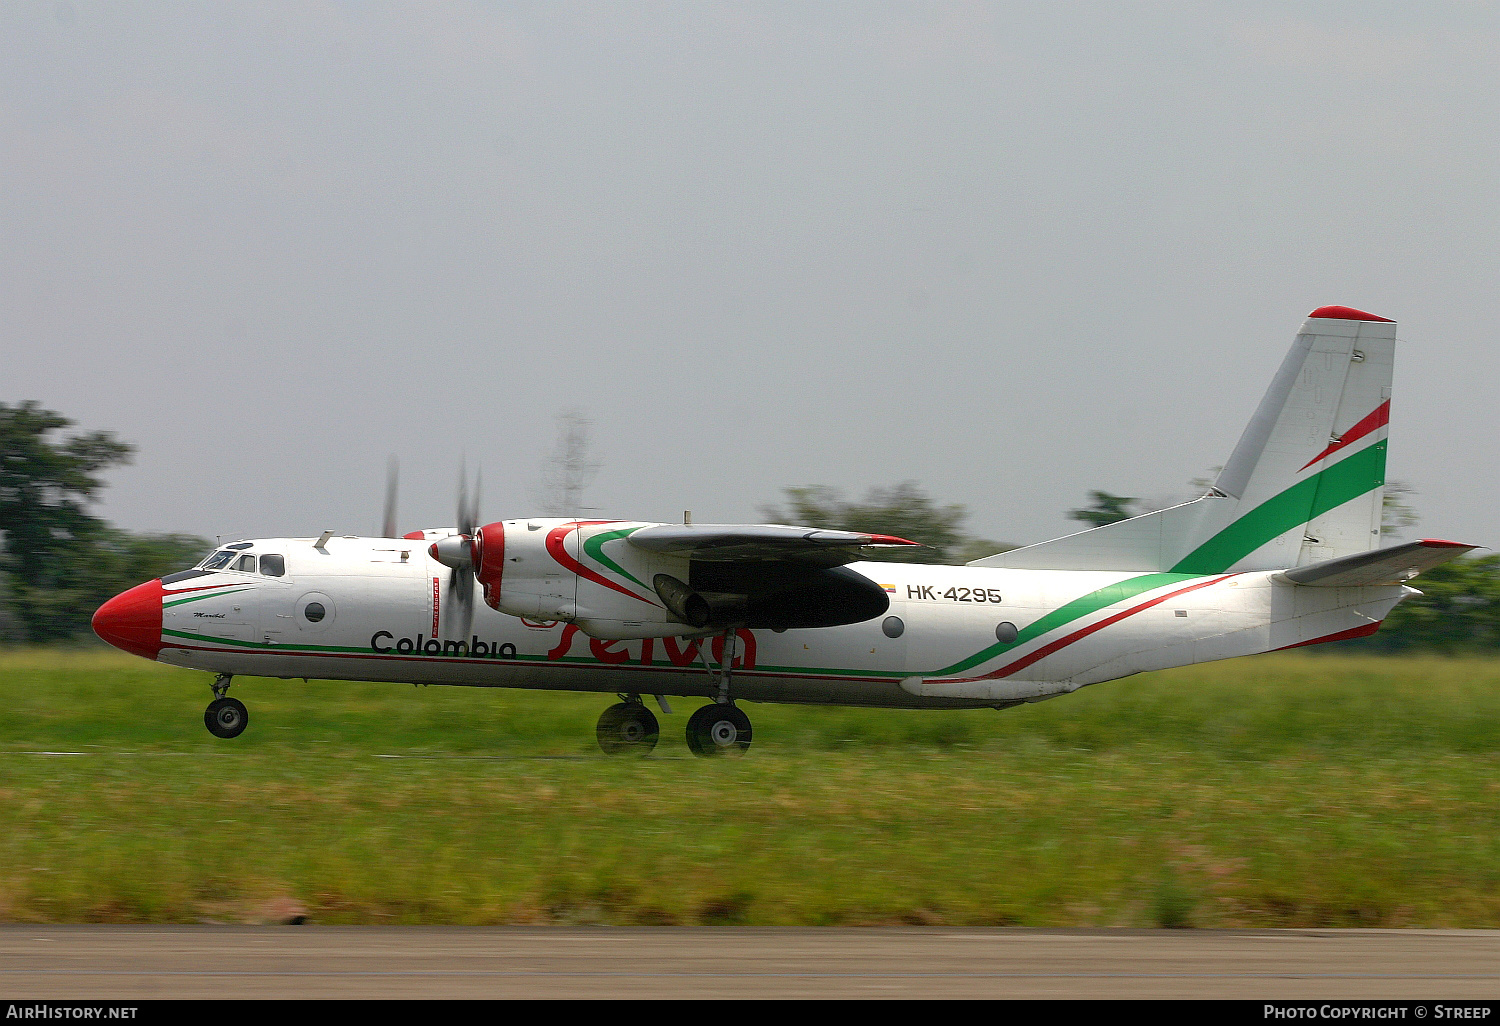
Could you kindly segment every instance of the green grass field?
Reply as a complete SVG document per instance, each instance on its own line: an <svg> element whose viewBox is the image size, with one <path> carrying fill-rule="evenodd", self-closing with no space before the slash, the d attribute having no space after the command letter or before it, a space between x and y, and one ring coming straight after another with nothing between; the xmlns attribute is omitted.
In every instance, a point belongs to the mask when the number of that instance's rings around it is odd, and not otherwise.
<svg viewBox="0 0 1500 1026"><path fill-rule="evenodd" d="M0 922L235 922L273 919L299 908L316 923L923 924L1058 926L1313 926L1500 927L1500 661L1281 654L1130 678L1007 712L925 713L748 705L757 740L744 760L696 760L681 739L688 702L662 718L663 741L649 760L609 760L594 747L593 723L608 698L509 691L238 679L232 692L251 708L250 729L234 742L214 739L202 727L209 677L110 652L0 652Z"/></svg>

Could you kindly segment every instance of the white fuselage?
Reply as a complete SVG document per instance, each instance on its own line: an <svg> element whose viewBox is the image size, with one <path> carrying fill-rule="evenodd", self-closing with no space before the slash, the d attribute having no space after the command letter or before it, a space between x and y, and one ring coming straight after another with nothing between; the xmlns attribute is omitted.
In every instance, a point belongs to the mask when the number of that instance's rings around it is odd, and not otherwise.
<svg viewBox="0 0 1500 1026"><path fill-rule="evenodd" d="M1262 652L1368 633L1409 590L1399 585L1352 588L1301 588L1275 581L1275 571L1197 574L1007 569L864 561L848 567L885 588L891 602L887 614L843 627L738 631L731 697L751 701L929 708L996 706L1039 700L1138 672ZM467 642L446 641L449 569L428 557L426 542L342 537L315 548L312 539L257 540L247 551L285 556L282 576L224 570L163 584L161 662L224 674L713 697L719 689L704 660L717 668L724 638L669 636L606 641L565 622L524 620L476 602ZM306 615L311 603L321 607L321 618Z"/></svg>

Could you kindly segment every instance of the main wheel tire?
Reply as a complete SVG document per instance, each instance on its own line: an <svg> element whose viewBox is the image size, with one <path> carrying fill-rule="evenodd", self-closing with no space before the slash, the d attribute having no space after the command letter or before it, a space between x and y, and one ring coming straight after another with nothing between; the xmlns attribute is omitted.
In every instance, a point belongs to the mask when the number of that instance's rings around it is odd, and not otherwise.
<svg viewBox="0 0 1500 1026"><path fill-rule="evenodd" d="M210 703L205 712L204 720L207 728L214 736L227 739L236 737L243 732L248 723L248 712L245 706L235 698L221 697Z"/></svg>
<svg viewBox="0 0 1500 1026"><path fill-rule="evenodd" d="M610 755L633 754L641 757L650 753L658 743L660 730L656 717L642 704L630 702L622 702L608 708L601 714L596 727L596 736L601 750Z"/></svg>
<svg viewBox="0 0 1500 1026"><path fill-rule="evenodd" d="M689 719L686 730L686 738L689 749L696 755L704 757L725 756L740 756L749 748L752 738L751 724L745 713L732 704L713 703L697 709Z"/></svg>

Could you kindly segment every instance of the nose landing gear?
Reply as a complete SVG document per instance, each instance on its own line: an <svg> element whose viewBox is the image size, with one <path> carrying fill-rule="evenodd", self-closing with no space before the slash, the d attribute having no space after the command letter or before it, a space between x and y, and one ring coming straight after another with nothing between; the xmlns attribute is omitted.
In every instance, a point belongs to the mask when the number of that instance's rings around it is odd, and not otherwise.
<svg viewBox="0 0 1500 1026"><path fill-rule="evenodd" d="M236 699L227 697L226 693L232 679L231 674L218 674L212 686L216 697L207 707L204 717L205 726L214 736L227 739L236 737L243 732L248 723L248 712L245 706Z"/></svg>

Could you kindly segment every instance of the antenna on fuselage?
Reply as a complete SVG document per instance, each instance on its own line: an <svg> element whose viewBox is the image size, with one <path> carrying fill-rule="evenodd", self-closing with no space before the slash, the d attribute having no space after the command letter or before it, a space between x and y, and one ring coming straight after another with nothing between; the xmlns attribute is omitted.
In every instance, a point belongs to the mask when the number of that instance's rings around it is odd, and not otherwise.
<svg viewBox="0 0 1500 1026"><path fill-rule="evenodd" d="M335 532L329 530L325 530L314 544L314 548L327 554L326 545L329 540L333 537Z"/></svg>

